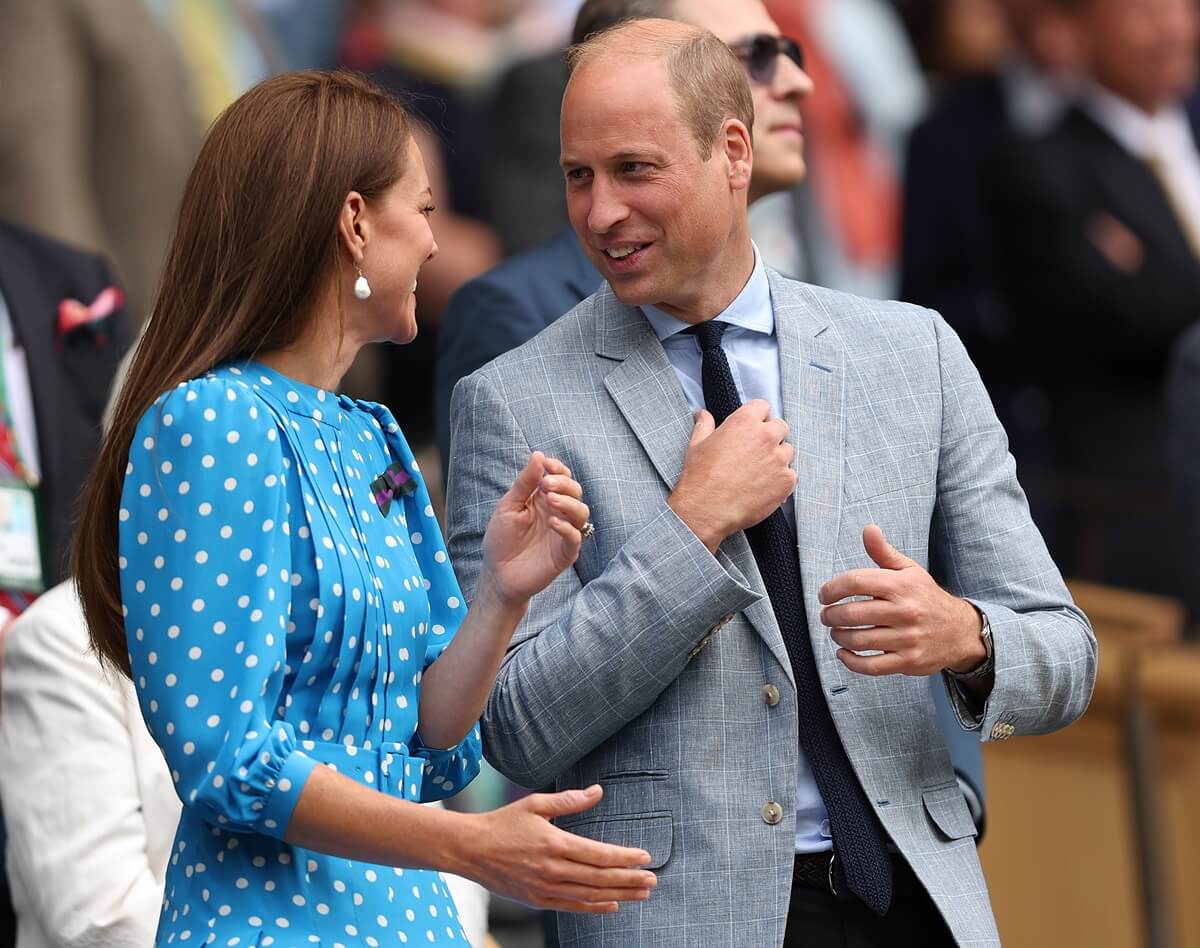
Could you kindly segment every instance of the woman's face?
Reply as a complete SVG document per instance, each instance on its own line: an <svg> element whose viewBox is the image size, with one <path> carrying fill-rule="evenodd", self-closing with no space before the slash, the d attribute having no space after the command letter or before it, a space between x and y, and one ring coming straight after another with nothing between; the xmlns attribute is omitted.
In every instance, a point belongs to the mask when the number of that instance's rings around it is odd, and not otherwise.
<svg viewBox="0 0 1200 948"><path fill-rule="evenodd" d="M432 196L420 151L411 136L406 145L406 162L404 175L383 195L368 204L365 219L369 227L361 268L371 287L371 296L360 305L365 318L364 341L389 341L401 344L411 342L417 334L415 294L421 265L436 254L438 249L429 223L429 215L433 211Z"/></svg>

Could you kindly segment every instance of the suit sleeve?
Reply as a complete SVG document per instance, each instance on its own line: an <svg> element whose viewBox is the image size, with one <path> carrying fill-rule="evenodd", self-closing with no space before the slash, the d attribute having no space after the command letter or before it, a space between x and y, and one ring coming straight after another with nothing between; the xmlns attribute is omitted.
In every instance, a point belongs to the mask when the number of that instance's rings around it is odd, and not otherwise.
<svg viewBox="0 0 1200 948"><path fill-rule="evenodd" d="M527 617L514 635L481 721L489 760L510 779L529 787L543 787L646 710L683 670L700 642L727 618L760 598L732 566L717 560L665 503L658 514L629 537L600 574L584 584L575 570L567 570L531 602ZM472 596L480 572L482 537L493 507L527 459L531 448L498 390L486 376L478 372L461 382L454 392L455 444L448 499L450 552L464 590Z"/></svg>
<svg viewBox="0 0 1200 948"><path fill-rule="evenodd" d="M1007 440L978 375L959 339L940 317L934 315L942 389L942 422L937 499L931 525L930 570L952 593L969 600L988 617L994 638L995 686L980 710L950 678L946 679L959 722L969 730L981 730L983 738L1048 733L1071 724L1086 711L1094 687L1097 664L1097 644L1087 617L1076 607L1032 519L1007 446Z"/></svg>

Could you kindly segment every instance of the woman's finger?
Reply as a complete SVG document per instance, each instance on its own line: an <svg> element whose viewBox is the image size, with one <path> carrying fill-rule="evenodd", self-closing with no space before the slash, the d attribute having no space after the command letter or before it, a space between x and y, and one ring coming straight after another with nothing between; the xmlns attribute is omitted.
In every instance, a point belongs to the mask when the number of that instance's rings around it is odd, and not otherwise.
<svg viewBox="0 0 1200 948"><path fill-rule="evenodd" d="M570 468L564 463L557 458L549 457L544 457L545 468L548 473L570 477L572 476Z"/></svg>
<svg viewBox="0 0 1200 948"><path fill-rule="evenodd" d="M541 908L555 911L570 912L584 914L611 914L618 911L620 905L616 902L601 902L597 903L552 898L540 900L537 904Z"/></svg>
<svg viewBox="0 0 1200 948"><path fill-rule="evenodd" d="M570 550L576 554L582 543L582 535L579 529L561 518L553 516L548 522L550 527L567 543Z"/></svg>
<svg viewBox="0 0 1200 948"><path fill-rule="evenodd" d="M500 504L523 505L539 486L545 470L545 458L541 452L535 451L531 455L526 465L517 476L509 490L501 499Z"/></svg>
<svg viewBox="0 0 1200 948"><path fill-rule="evenodd" d="M540 483L544 492L554 494L569 496L577 499L582 498L583 493L581 485L567 475L549 474L543 476Z"/></svg>
<svg viewBox="0 0 1200 948"><path fill-rule="evenodd" d="M651 887L616 888L602 888L570 883L557 883L550 886L553 898L590 903L613 901L621 902L646 901L652 893Z"/></svg>
<svg viewBox="0 0 1200 948"><path fill-rule="evenodd" d="M586 504L579 500L560 494L551 494L547 496L547 501L557 516L567 520L578 529L582 528L590 516L590 509Z"/></svg>
<svg viewBox="0 0 1200 948"><path fill-rule="evenodd" d="M657 877L652 871L638 868L606 868L563 858L555 861L547 872L547 878L556 882L567 883L589 888L628 889L653 889L657 884ZM610 897L597 897L597 900L606 900Z"/></svg>

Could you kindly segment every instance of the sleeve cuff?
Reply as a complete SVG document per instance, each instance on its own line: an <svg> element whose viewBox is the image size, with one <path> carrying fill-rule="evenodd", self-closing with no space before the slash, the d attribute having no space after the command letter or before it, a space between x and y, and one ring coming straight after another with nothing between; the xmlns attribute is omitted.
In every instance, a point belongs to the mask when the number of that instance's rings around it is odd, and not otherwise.
<svg viewBox="0 0 1200 948"><path fill-rule="evenodd" d="M288 829L293 812L302 791L317 761L297 749L287 756L277 777L272 778L273 782L262 813L261 829L265 835L283 839Z"/></svg>

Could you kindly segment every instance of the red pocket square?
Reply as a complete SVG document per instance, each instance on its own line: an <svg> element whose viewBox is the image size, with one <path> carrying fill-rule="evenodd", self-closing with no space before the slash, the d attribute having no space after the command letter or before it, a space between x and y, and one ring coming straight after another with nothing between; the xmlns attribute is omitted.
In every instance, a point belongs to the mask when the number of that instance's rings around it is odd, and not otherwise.
<svg viewBox="0 0 1200 948"><path fill-rule="evenodd" d="M89 306L77 300L68 298L60 302L58 312L58 334L60 338L83 326L89 326L100 339L104 338L102 328L109 317L124 306L125 297L121 290L114 286L109 286L100 292Z"/></svg>

